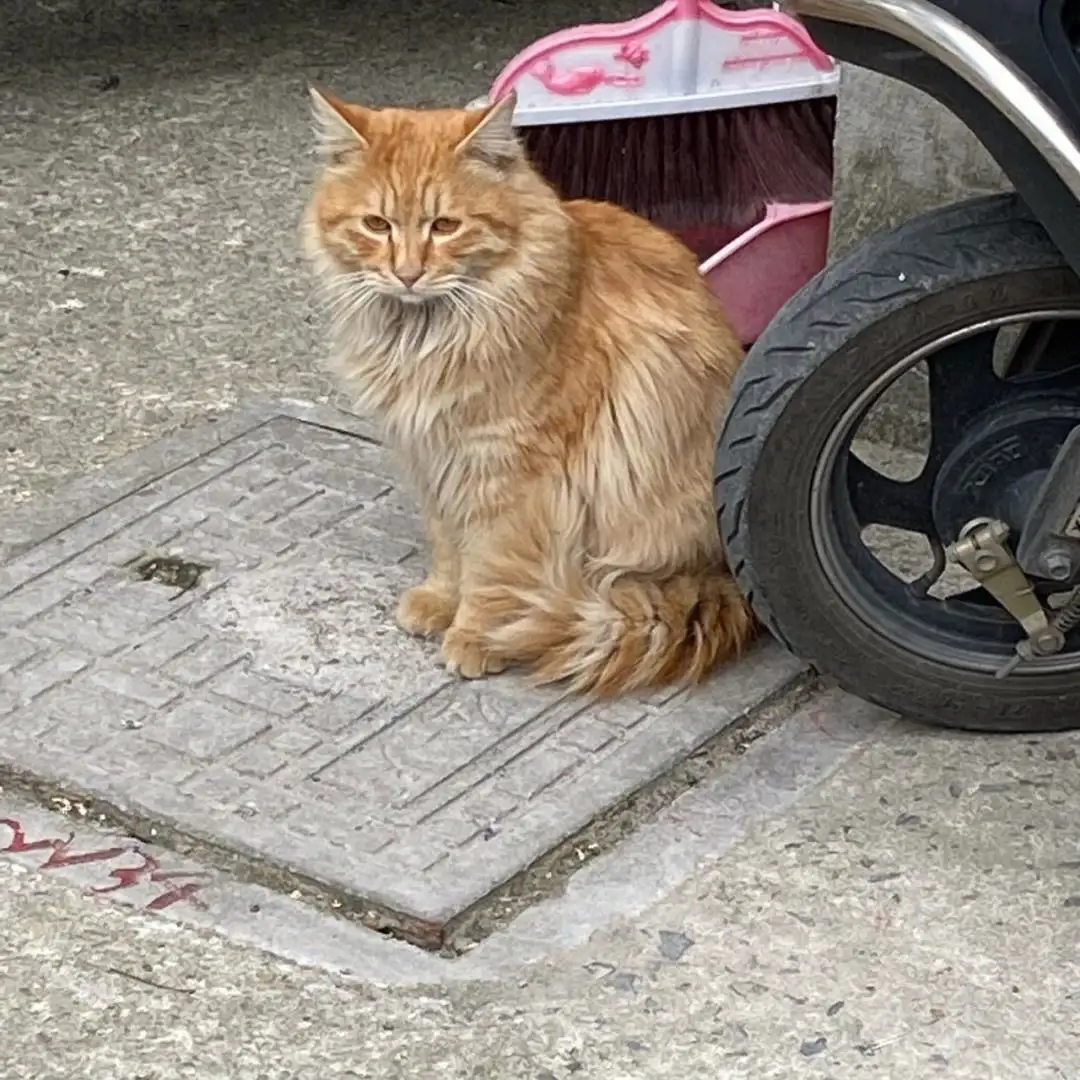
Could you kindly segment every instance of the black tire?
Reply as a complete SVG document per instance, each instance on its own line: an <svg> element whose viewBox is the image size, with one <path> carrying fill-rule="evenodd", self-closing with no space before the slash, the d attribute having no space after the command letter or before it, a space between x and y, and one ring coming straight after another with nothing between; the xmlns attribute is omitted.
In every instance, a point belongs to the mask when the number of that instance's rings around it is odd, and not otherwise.
<svg viewBox="0 0 1080 1080"><path fill-rule="evenodd" d="M854 613L837 594L818 560L810 526L810 482L825 440L857 396L901 354L979 319L1057 303L1080 309L1080 282L1036 220L1014 195L980 198L937 211L868 241L822 273L787 304L751 350L734 384L732 403L718 442L715 486L718 520L733 572L761 621L781 643L852 693L903 715L936 725L989 732L1040 732L1080 728L1080 672L1043 673L1002 679L930 660L904 649Z"/></svg>

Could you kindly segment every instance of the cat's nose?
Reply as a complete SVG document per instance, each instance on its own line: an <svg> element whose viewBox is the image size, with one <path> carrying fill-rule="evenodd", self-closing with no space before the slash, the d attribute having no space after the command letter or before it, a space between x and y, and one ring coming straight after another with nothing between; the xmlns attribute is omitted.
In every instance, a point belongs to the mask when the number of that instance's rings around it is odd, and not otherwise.
<svg viewBox="0 0 1080 1080"><path fill-rule="evenodd" d="M395 275L398 279L405 287L410 288L423 276L424 271L422 267L413 267L409 266L395 269Z"/></svg>

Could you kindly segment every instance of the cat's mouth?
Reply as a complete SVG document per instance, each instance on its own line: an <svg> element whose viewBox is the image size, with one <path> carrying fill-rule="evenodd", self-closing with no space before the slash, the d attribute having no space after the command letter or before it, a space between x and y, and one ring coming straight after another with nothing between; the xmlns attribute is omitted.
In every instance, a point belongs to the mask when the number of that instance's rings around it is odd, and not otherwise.
<svg viewBox="0 0 1080 1080"><path fill-rule="evenodd" d="M430 302L438 298L438 292L425 286L419 288L415 285L403 285L387 282L380 282L376 287L380 296L387 300L409 305L417 305Z"/></svg>
<svg viewBox="0 0 1080 1080"><path fill-rule="evenodd" d="M413 290L400 290L390 294L394 299L404 304L412 306L428 303L435 300L437 298L436 294L424 292L417 292Z"/></svg>

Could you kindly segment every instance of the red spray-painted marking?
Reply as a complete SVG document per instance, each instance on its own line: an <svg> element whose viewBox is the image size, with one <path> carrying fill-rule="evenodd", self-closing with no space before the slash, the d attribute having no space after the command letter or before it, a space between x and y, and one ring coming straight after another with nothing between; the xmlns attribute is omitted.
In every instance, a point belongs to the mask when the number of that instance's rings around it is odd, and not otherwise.
<svg viewBox="0 0 1080 1080"><path fill-rule="evenodd" d="M129 849L123 846L96 850L77 854L70 854L69 849L74 840L74 832L66 838L51 838L31 842L26 840L25 833L20 823L11 819L0 819L0 824L7 826L13 835L7 847L0 849L0 852L21 853L51 849L48 859L39 866L40 871L109 860L126 853Z"/></svg>
<svg viewBox="0 0 1080 1080"><path fill-rule="evenodd" d="M8 828L12 832L12 837L7 846L0 851L18 853L50 849L54 847L56 841L49 839L30 842L26 840L25 834L20 823L11 819L0 819L0 823Z"/></svg>
<svg viewBox="0 0 1080 1080"><path fill-rule="evenodd" d="M145 905L146 910L158 911L163 910L181 901L187 901L200 910L207 910L207 905L194 894L201 888L201 883L189 882L161 894Z"/></svg>
<svg viewBox="0 0 1080 1080"><path fill-rule="evenodd" d="M112 868L108 876L115 879L116 884L91 887L90 892L95 895L101 895L129 888L144 882L167 884L177 879L205 877L205 873L193 871L163 871L157 859L129 846L119 846L72 854L70 850L75 835L28 841L21 823L14 819L0 818L0 825L6 826L12 834L7 846L0 848L0 853L18 854L48 850L49 857L37 867L40 871L107 861L124 856L135 856L143 861L140 866ZM202 911L208 906L196 895L206 882L188 880L166 890L144 905L144 910L162 911L184 900Z"/></svg>
<svg viewBox="0 0 1080 1080"><path fill-rule="evenodd" d="M117 880L115 884L94 887L91 891L99 895L110 893L131 887L143 881L162 883L175 879L206 876L199 872L173 871L162 871L156 858L141 852L133 852L143 860L142 865L135 867L119 867L112 870L108 876ZM206 904L195 895L203 883L189 881L160 895L146 905L146 910L163 910L182 900L187 900L201 910L206 910Z"/></svg>

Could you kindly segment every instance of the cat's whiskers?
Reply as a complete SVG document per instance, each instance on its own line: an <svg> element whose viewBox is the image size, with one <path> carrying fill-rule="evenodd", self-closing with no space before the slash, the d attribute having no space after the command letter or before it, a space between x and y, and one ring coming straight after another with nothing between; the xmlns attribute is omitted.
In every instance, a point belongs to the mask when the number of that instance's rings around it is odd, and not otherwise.
<svg viewBox="0 0 1080 1080"><path fill-rule="evenodd" d="M515 303L508 297L479 282L463 280L460 284L462 293L467 301L467 306L473 311L482 315L484 323L492 325L504 332L509 328L518 334L522 331L533 337L541 337L541 331L534 318L524 303Z"/></svg>
<svg viewBox="0 0 1080 1080"><path fill-rule="evenodd" d="M497 311L482 303L476 303L475 298L480 287L477 283L462 277L456 277L449 281L443 295L463 322L472 330L482 333L494 332L498 330L503 320Z"/></svg>
<svg viewBox="0 0 1080 1080"><path fill-rule="evenodd" d="M363 271L349 271L339 269L332 264L319 267L320 271L317 280L317 291L323 303L331 303L338 296L349 291L353 287L364 284L368 278L368 274Z"/></svg>
<svg viewBox="0 0 1080 1080"><path fill-rule="evenodd" d="M441 295L456 315L473 329L480 328L481 324L476 312L468 305L460 294L454 291L448 291Z"/></svg>
<svg viewBox="0 0 1080 1080"><path fill-rule="evenodd" d="M372 295L356 294L333 315L332 321L335 326L352 326L366 309L370 308L374 299Z"/></svg>
<svg viewBox="0 0 1080 1080"><path fill-rule="evenodd" d="M350 274L330 284L325 310L331 319L337 324L350 322L378 298L378 293L366 275Z"/></svg>
<svg viewBox="0 0 1080 1080"><path fill-rule="evenodd" d="M481 312L485 315L497 319L503 313L516 316L520 313L519 309L507 302L504 298L484 287L479 282L463 280L458 284L459 291L463 298L470 302L473 309Z"/></svg>

